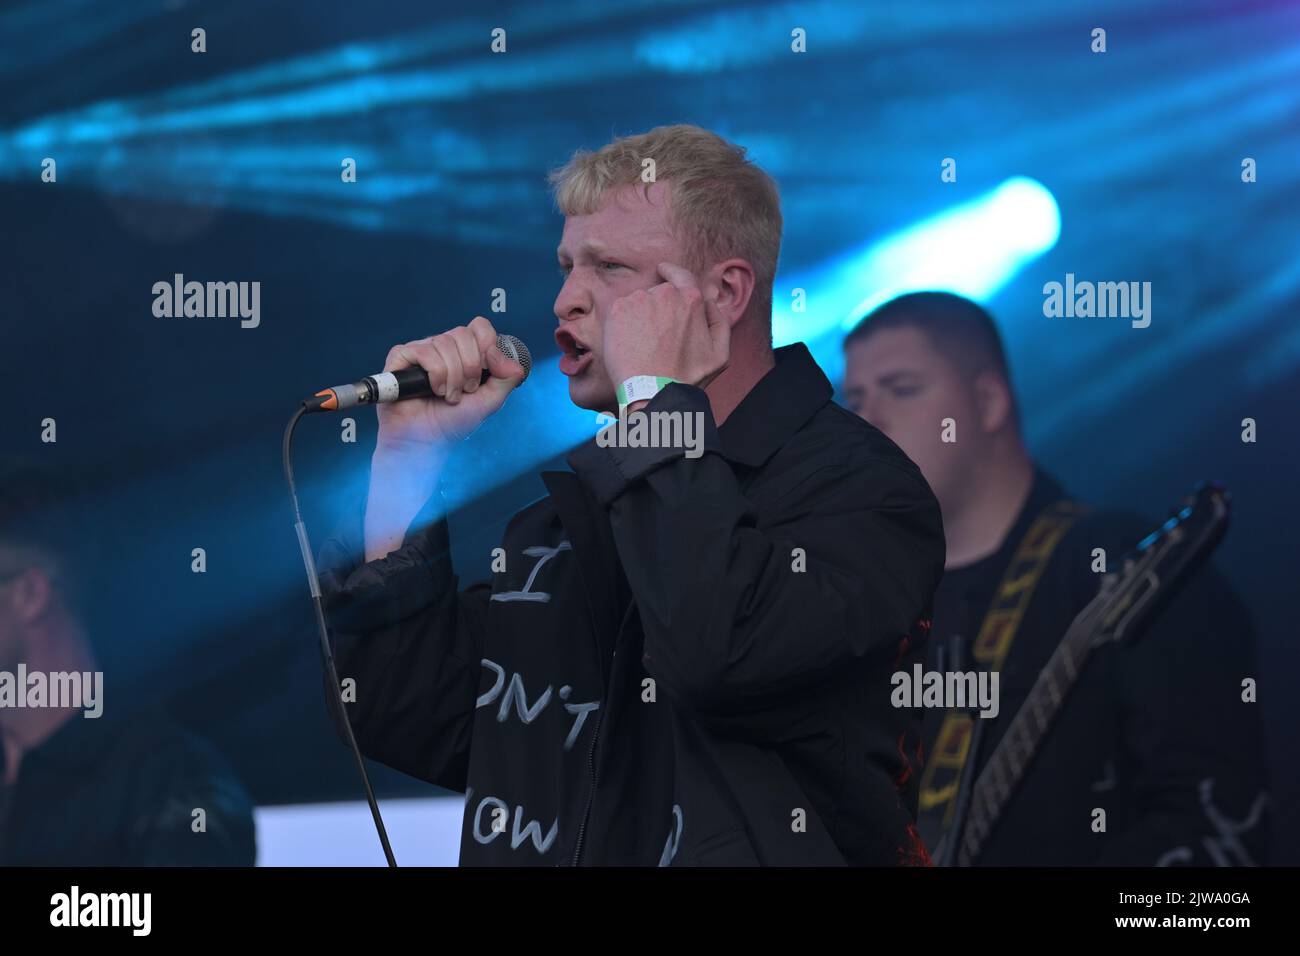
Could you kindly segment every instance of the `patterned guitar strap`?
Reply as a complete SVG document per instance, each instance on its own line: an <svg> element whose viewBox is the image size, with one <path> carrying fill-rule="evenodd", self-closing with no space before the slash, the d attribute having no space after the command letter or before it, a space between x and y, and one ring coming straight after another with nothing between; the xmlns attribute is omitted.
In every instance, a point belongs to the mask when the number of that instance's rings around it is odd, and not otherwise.
<svg viewBox="0 0 1300 956"><path fill-rule="evenodd" d="M1061 500L1049 505L1040 512L1019 544L1000 581L972 648L971 654L979 671L998 672L1002 669L1037 585L1059 541L1087 508L1070 500ZM964 768L969 754L974 726L973 710L953 707L947 711L922 775L917 814L925 823L924 833L945 834L953 821Z"/></svg>

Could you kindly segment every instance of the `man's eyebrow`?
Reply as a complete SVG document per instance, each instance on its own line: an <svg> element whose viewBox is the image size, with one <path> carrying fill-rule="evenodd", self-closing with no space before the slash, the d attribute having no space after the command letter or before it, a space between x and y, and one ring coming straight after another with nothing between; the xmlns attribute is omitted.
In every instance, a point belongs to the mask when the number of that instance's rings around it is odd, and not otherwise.
<svg viewBox="0 0 1300 956"><path fill-rule="evenodd" d="M877 379L877 385L886 386L897 384L899 380L919 375L918 371L911 369L902 369L887 373Z"/></svg>
<svg viewBox="0 0 1300 956"><path fill-rule="evenodd" d="M607 248L604 244L598 241L589 239L582 242L578 247L578 252L588 252L594 255L600 255L606 252ZM562 261L568 258L563 246L559 246L556 251L558 259Z"/></svg>

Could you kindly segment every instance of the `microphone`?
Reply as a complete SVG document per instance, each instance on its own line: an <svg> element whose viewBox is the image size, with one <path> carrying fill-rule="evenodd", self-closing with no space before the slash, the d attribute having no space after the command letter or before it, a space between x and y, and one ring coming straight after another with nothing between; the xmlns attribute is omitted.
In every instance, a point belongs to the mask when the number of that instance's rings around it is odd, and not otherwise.
<svg viewBox="0 0 1300 956"><path fill-rule="evenodd" d="M337 411L360 405L388 403L432 395L427 372L419 366L411 366L397 371L376 373L352 384L331 387L320 391L306 403L309 411ZM531 371L531 355L525 344L513 335L498 335L496 346L501 352L522 366L525 381ZM486 383L491 374L484 368L479 384Z"/></svg>

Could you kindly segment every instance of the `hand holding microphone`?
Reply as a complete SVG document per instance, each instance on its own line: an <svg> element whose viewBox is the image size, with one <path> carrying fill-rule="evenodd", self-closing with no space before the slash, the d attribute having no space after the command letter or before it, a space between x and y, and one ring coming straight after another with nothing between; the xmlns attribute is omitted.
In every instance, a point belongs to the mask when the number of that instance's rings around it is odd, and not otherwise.
<svg viewBox="0 0 1300 956"><path fill-rule="evenodd" d="M532 360L526 345L512 335L499 335L486 318L476 317L470 324L433 336L396 346L389 352L383 371L352 384L336 386L319 391L311 411L336 411L367 404L387 406L403 403L402 407L378 409L380 449L389 444L409 450L412 444L426 446L455 443L471 434L484 419L499 409L510 392L529 375ZM464 406L455 412L446 406Z"/></svg>
<svg viewBox="0 0 1300 956"><path fill-rule="evenodd" d="M322 411L376 403L379 432L373 457L365 525L367 560L382 556L400 546L410 522L435 490L450 448L473 433L484 420L501 408L509 394L529 375L532 360L524 344L512 336L499 335L491 323L480 315L468 324L430 337L395 346L389 351L383 372L353 384L321 391Z"/></svg>

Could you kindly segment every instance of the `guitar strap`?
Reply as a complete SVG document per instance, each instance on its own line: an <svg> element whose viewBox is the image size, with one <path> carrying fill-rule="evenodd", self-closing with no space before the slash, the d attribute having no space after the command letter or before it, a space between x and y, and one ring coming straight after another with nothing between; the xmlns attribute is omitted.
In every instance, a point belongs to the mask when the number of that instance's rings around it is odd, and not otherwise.
<svg viewBox="0 0 1300 956"><path fill-rule="evenodd" d="M1069 500L1059 500L1045 507L1037 516L1019 544L1000 581L972 648L972 655L979 671L994 672L1002 669L1039 581L1061 539L1087 508ZM950 708L946 714L923 772L919 794L918 813L936 833L943 834L952 823L963 772L971 747L974 719L968 709Z"/></svg>

